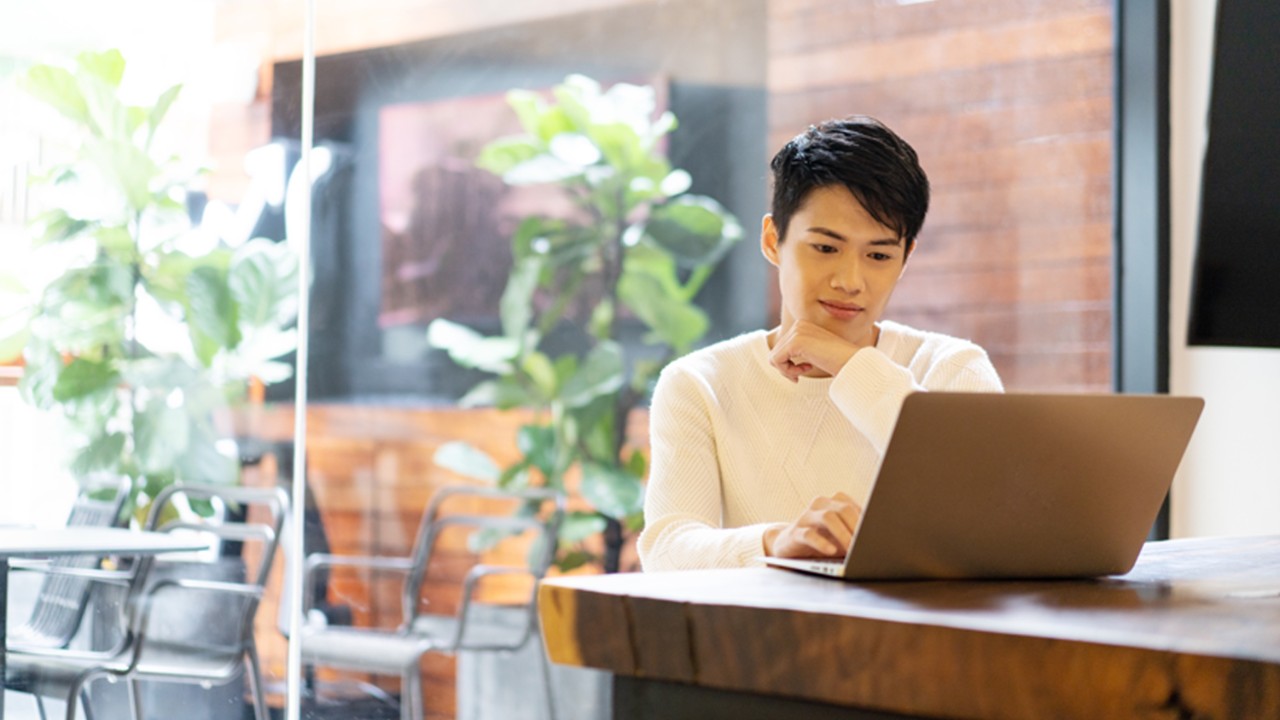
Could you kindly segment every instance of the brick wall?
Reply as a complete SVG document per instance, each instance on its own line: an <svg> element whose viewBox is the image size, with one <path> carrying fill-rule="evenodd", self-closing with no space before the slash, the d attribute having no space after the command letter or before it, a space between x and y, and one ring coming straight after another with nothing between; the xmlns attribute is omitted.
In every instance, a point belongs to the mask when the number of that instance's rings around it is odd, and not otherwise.
<svg viewBox="0 0 1280 720"><path fill-rule="evenodd" d="M771 0L769 4L769 147L775 150L811 122L854 113L876 115L915 146L933 186L932 209L888 315L903 322L973 339L987 348L1010 390L1107 391L1111 383L1112 91L1112 14L1109 0L980 0L916 3Z"/></svg>

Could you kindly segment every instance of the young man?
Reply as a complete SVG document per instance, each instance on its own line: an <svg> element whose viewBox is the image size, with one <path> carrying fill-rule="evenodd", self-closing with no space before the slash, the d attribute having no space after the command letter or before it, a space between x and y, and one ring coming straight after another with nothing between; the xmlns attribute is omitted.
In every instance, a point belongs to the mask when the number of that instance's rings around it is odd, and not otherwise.
<svg viewBox="0 0 1280 720"><path fill-rule="evenodd" d="M983 349L972 343L881 319L905 267L928 208L929 184L912 148L877 119L856 116L815 125L788 143L771 161L774 187L771 213L763 218L761 252L778 269L782 307L779 328L757 331L701 349L667 366L658 381L651 408L652 463L645 504L646 527L639 539L639 555L646 571L755 565L765 555L784 557L844 557L905 396L914 390L1002 391L1001 381Z"/></svg>

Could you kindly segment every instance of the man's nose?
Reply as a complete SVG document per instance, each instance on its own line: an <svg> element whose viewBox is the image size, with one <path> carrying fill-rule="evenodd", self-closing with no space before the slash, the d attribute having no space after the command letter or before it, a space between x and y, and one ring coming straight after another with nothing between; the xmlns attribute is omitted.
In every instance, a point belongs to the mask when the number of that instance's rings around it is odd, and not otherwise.
<svg viewBox="0 0 1280 720"><path fill-rule="evenodd" d="M864 278L861 263L855 260L851 260L842 264L833 275L831 281L832 288L856 295L864 289Z"/></svg>

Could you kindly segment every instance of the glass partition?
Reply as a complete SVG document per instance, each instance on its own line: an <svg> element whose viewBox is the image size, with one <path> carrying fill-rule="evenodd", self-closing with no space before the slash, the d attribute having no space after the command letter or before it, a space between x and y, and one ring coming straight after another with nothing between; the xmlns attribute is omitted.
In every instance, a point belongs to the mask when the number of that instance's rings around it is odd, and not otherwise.
<svg viewBox="0 0 1280 720"><path fill-rule="evenodd" d="M9 717L38 717L40 702L57 714L69 699L100 717L123 716L134 703L146 718L173 718L176 707L199 718L242 718L256 697L283 706L285 636L278 620L286 559L274 552L282 506L239 487L277 488L280 448L258 428L265 388L292 376L298 303L296 250L274 227L287 205L285 154L269 129L270 87L262 48L228 37L221 3L120 0L105 3L59 0L42 4L0 2L0 253L0 483L9 562L5 711ZM136 530L157 530L176 551L157 554L129 547ZM28 558L24 545L52 537L76 551L71 554ZM94 668L104 670L77 694L74 674ZM215 490L171 495L171 488L205 484Z"/></svg>

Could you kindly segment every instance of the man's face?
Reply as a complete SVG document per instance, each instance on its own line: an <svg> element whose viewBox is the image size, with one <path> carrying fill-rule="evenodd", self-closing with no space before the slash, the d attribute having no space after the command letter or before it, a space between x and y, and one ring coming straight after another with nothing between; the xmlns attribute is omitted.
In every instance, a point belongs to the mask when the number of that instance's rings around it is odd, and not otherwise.
<svg viewBox="0 0 1280 720"><path fill-rule="evenodd" d="M798 319L808 320L860 346L874 345L877 335L875 324L879 321L905 267L907 255L902 239L891 229L877 222L844 186L825 186L811 192L791 218L785 240L781 242L771 215L764 218L762 234L762 250L767 259L779 269L781 300L781 327L784 333Z"/></svg>

